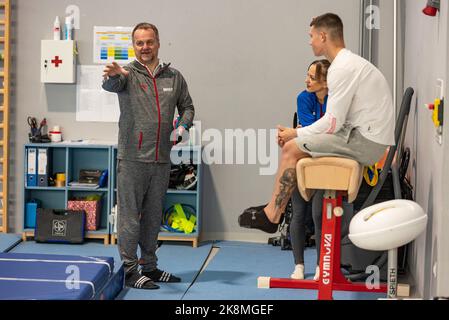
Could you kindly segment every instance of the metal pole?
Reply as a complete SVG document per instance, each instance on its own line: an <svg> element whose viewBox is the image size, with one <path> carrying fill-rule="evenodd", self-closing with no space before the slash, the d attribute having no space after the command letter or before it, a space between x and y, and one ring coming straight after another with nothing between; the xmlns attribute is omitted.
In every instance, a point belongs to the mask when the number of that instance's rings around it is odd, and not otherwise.
<svg viewBox="0 0 449 320"><path fill-rule="evenodd" d="M373 62L372 59L372 44L373 32L373 28L369 28L368 35L368 61ZM373 3L373 1L371 0L369 2L370 9L372 9Z"/></svg>
<svg viewBox="0 0 449 320"><path fill-rule="evenodd" d="M364 14L365 2L364 0L360 0L360 4L359 23L359 55L363 57L364 55L364 25Z"/></svg>
<svg viewBox="0 0 449 320"><path fill-rule="evenodd" d="M397 248L388 251L388 286L387 297L390 298L396 298L397 294L397 256L398 258Z"/></svg>
<svg viewBox="0 0 449 320"><path fill-rule="evenodd" d="M393 97L394 113L396 117L397 115L397 50L398 22L398 17L397 19L398 11L398 4L397 0L394 0L393 3L393 30L393 83Z"/></svg>

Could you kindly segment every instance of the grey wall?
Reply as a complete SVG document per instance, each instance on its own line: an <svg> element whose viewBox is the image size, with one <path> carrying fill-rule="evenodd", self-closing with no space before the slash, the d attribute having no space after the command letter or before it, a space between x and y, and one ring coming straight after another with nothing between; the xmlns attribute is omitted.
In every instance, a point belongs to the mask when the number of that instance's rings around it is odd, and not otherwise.
<svg viewBox="0 0 449 320"><path fill-rule="evenodd" d="M131 0L123 8L123 1L89 0L15 0L14 59L13 127L12 175L17 178L12 183L11 223L17 232L22 229L23 144L27 142L26 116L30 115L48 118L49 127L59 123L66 139L86 138L104 140L115 140L117 136L117 123L88 123L75 121L75 85L44 85L40 83L40 39L52 39L52 25L56 14L63 18L67 5L77 4L81 11L81 30L76 30L80 64L92 64L92 42L93 26L133 26L140 21L151 21L159 27L161 40L160 57L182 71L186 79L197 110L196 119L202 121L202 129L215 128L219 130L238 128L271 129L278 124L291 125L297 95L304 87L303 81L307 66L314 58L307 41L310 18L325 12L336 12L344 21L347 47L357 53L359 34L359 0L332 1L324 0L308 1L286 0L282 1L232 0ZM268 235L255 231L238 228L237 219L243 208L268 201L275 176L259 176L259 164L205 166L204 174L203 213L203 238L266 241Z"/></svg>
<svg viewBox="0 0 449 320"><path fill-rule="evenodd" d="M401 35L399 32L396 40L397 46L396 85L395 90L394 75L394 39L394 13L394 1L390 0L364 0L364 25L365 27L367 22L373 21L370 18L371 15L368 10L370 5L377 7L379 15L378 25L374 28L370 30L364 27L363 44L363 57L369 60L371 57L371 62L378 67L385 77L392 91L393 97L396 89L396 105L400 105L403 92L402 77L403 68L401 64L403 52L403 47ZM401 19L400 12L397 15L399 25ZM370 53L369 39L373 39ZM396 108L398 112L399 107Z"/></svg>
<svg viewBox="0 0 449 320"><path fill-rule="evenodd" d="M393 76L394 68L393 64L394 56L393 46L394 42L394 18L393 1L389 0L379 0L379 7L381 16L380 23L380 29L378 30L377 45L373 54L375 57L376 66L380 69L386 78L393 93Z"/></svg>
<svg viewBox="0 0 449 320"><path fill-rule="evenodd" d="M449 175L449 167L442 164L448 163L449 154L448 141L449 137L447 127L443 133L443 144L439 145L435 138L435 129L431 119L431 112L424 107L424 103L432 103L437 96L436 83L437 78L445 79L447 89L448 74L448 65L447 61L448 47L448 5L446 1L441 1L441 11L437 17L427 17L421 11L426 3L418 0L401 2L405 9L405 22L404 87L412 86L415 90L407 131L406 143L411 149L411 165L408 172L415 189L415 199L424 209L429 217L427 231L413 243L411 248L410 267L415 280L418 295L427 298L449 295L449 276L447 271L449 266L449 253L447 249L449 242L449 235L447 231L449 224L447 188L447 183ZM445 111L444 120L447 126L449 119L449 114ZM445 97L448 92L446 88Z"/></svg>

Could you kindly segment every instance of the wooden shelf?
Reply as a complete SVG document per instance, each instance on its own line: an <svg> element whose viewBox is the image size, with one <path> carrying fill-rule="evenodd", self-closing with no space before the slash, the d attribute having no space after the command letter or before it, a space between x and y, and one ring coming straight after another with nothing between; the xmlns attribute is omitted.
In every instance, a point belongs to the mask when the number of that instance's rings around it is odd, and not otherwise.
<svg viewBox="0 0 449 320"><path fill-rule="evenodd" d="M0 42L3 43L2 62L3 67L0 70L0 77L4 79L0 81L3 88L1 88L0 93L3 97L3 104L0 108L0 112L2 112L2 122L0 125L3 135L0 145L2 149L2 157L0 160L0 173L2 184L2 191L1 195L3 203L3 207L0 213L1 217L2 225L0 225L0 232L8 232L8 196L9 190L8 185L9 169L9 165L8 161L9 157L9 143L10 139L9 132L9 88L10 81L9 77L10 63L10 35L11 13L11 0L2 0L0 4L0 14L2 18L0 20L0 25L4 26L2 29L2 35L0 38Z"/></svg>
<svg viewBox="0 0 449 320"><path fill-rule="evenodd" d="M34 186L30 187L26 186L25 189L28 190L34 190L51 191L65 191L65 188L63 187L44 187Z"/></svg>
<svg viewBox="0 0 449 320"><path fill-rule="evenodd" d="M88 239L99 239L103 240L105 246L110 244L109 235L109 233L107 229L98 229L100 230L92 231L86 231L85 238ZM22 233L22 240L27 242L28 238L34 238L35 233L34 229L25 229Z"/></svg>
<svg viewBox="0 0 449 320"><path fill-rule="evenodd" d="M167 192L167 194L189 194L194 195L198 192L195 190L180 190L172 189L168 189Z"/></svg>

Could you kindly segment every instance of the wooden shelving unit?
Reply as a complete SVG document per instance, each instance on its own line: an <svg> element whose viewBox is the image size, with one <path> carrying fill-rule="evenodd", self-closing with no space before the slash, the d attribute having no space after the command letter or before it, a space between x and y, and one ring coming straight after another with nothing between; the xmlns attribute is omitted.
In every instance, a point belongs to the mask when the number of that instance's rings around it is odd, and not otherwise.
<svg viewBox="0 0 449 320"><path fill-rule="evenodd" d="M0 2L0 88L0 187L0 232L6 233L8 230L8 162L9 157L8 153L9 139L9 83L10 51L10 0L4 0Z"/></svg>

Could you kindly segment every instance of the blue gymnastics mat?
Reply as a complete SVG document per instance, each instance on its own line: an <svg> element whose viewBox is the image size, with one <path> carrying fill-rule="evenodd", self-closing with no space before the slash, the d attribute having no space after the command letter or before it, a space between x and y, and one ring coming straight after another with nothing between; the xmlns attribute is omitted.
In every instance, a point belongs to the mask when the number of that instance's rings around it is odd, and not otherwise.
<svg viewBox="0 0 449 320"><path fill-rule="evenodd" d="M14 246L20 242L21 242L21 238L19 235L13 234L8 234L0 233L0 252L6 252L13 248Z"/></svg>
<svg viewBox="0 0 449 320"><path fill-rule="evenodd" d="M69 244L36 243L35 241L29 241L25 242L21 242L10 251L11 253L40 254L58 255L62 256L67 255L74 255L82 257L111 257L113 260L113 274L102 289L100 293L95 296L95 299L112 299L116 297L123 287L123 267L118 253L117 246L106 246L102 243L88 242L79 245Z"/></svg>
<svg viewBox="0 0 449 320"><path fill-rule="evenodd" d="M113 274L114 259L110 257L84 257L77 255L59 255L37 254L12 253L0 253L0 300L83 300L99 298ZM73 278L69 279L67 270L77 270L77 274ZM116 286L116 291L122 288ZM110 299L114 297L107 297Z"/></svg>
<svg viewBox="0 0 449 320"><path fill-rule="evenodd" d="M184 297L185 300L294 300L316 300L318 291L313 290L291 289L257 289L257 276L283 277L288 278L294 269L292 250L282 250L278 247L274 247L266 244L238 242L215 242L214 246L219 247L219 251L207 267L200 275ZM341 292L334 292L334 299L349 300L370 300L385 297L385 294L381 294L350 292ZM315 272L316 250L309 248L305 252L305 272L306 278L312 278Z"/></svg>
<svg viewBox="0 0 449 320"><path fill-rule="evenodd" d="M207 258L212 248L212 243L206 243L200 244L198 248L194 248L189 244L175 244L164 241L157 251L158 261L158 268L178 276L183 280L179 283L160 283L160 289L156 290L143 290L139 289L125 288L117 298L124 300L181 300L195 278L198 274Z"/></svg>
<svg viewBox="0 0 449 320"><path fill-rule="evenodd" d="M86 242L86 243L77 245L73 244L61 244L41 243L37 243L33 241L25 241L27 242L22 242L12 249L10 252L15 253L33 253L50 254L69 255L92 256L108 256L114 258L114 272L118 271L121 266L121 262L117 248L117 246L106 246L99 242Z"/></svg>

